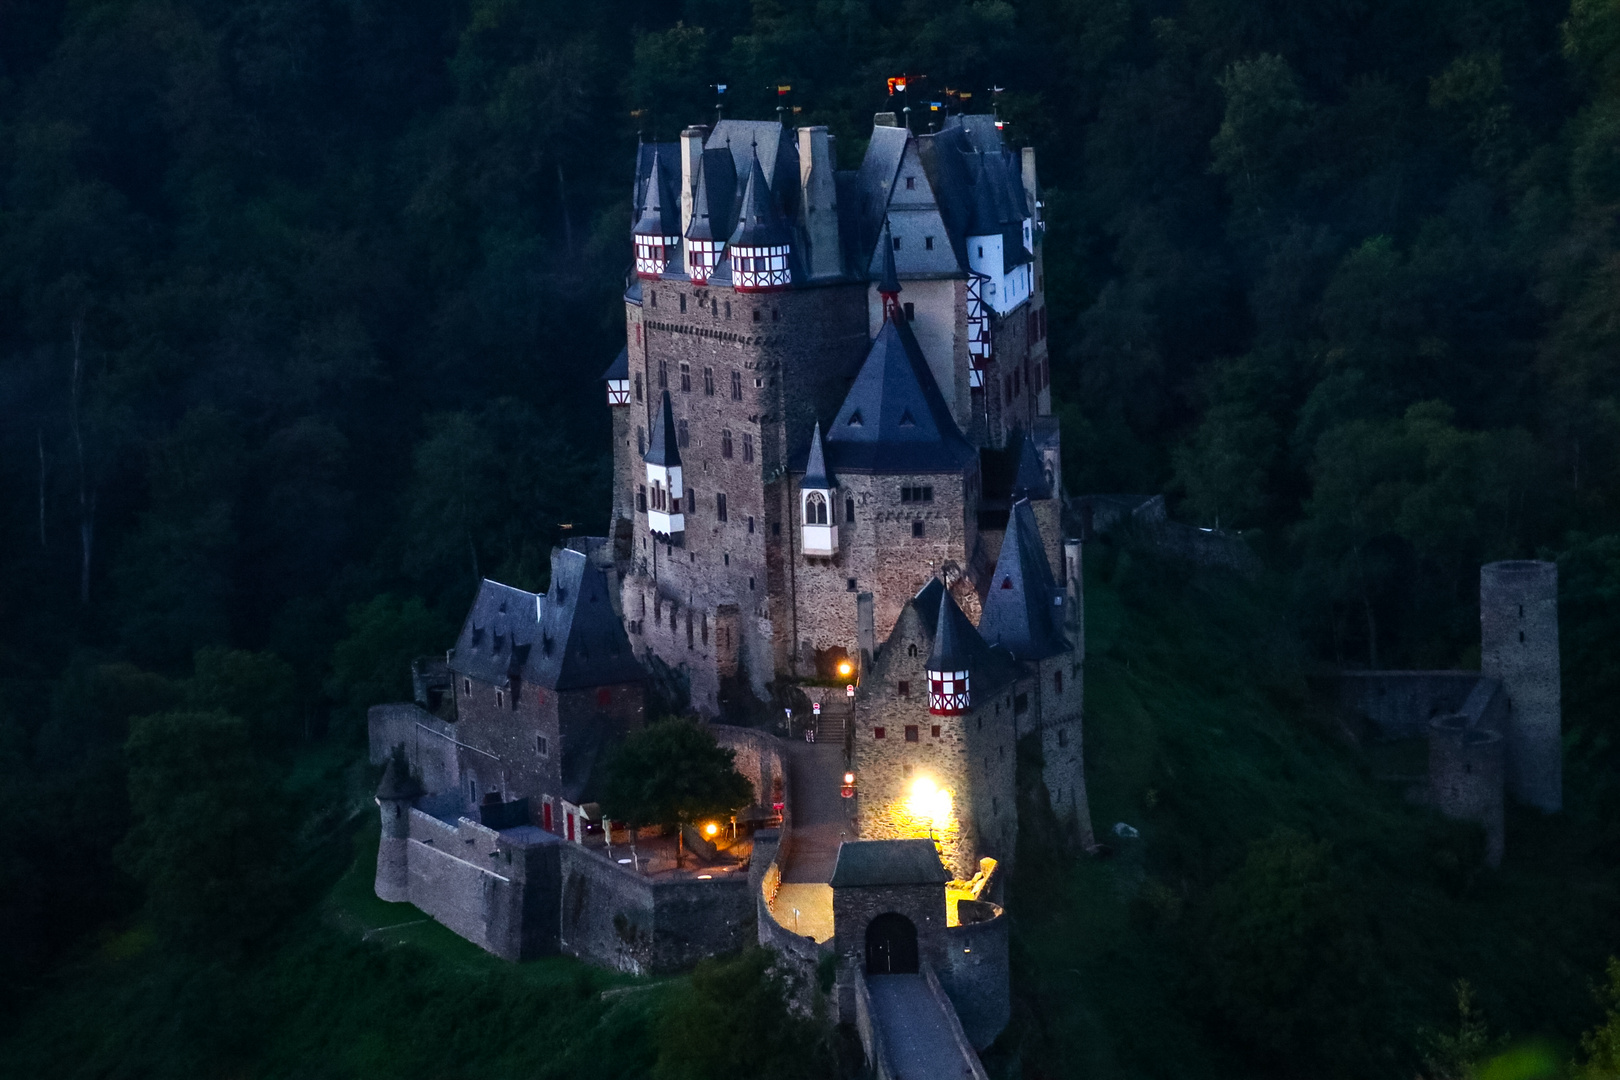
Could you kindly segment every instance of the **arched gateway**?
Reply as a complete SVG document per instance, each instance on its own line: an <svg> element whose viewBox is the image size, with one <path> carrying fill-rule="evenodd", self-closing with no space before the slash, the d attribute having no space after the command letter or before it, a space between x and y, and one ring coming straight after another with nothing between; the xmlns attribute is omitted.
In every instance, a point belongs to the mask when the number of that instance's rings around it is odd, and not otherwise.
<svg viewBox="0 0 1620 1080"><path fill-rule="evenodd" d="M919 970L919 957L916 925L911 920L897 913L889 912L876 916L868 925L865 936L866 960L866 973L870 975L883 974L916 974Z"/></svg>

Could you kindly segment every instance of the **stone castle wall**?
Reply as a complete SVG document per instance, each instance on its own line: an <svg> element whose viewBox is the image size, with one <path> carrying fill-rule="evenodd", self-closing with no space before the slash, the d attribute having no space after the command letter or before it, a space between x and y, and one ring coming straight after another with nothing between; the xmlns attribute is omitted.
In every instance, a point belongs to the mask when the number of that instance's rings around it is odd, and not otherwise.
<svg viewBox="0 0 1620 1080"><path fill-rule="evenodd" d="M1562 809L1561 680L1557 610L1557 564L1522 560L1487 564L1480 570L1481 674L1500 680L1510 703L1507 727L1507 784L1516 799L1550 813Z"/></svg>
<svg viewBox="0 0 1620 1080"><path fill-rule="evenodd" d="M756 804L767 807L771 806L775 796L784 794L786 790L786 770L783 743L776 737L758 730L714 724L707 727L721 746L733 751L735 755L735 767L753 784Z"/></svg>
<svg viewBox="0 0 1620 1080"><path fill-rule="evenodd" d="M428 791L455 789L459 783L459 761L455 738L455 724L441 719L413 703L392 703L370 707L368 711L369 763L379 766L385 762L396 746L404 747L413 770Z"/></svg>
<svg viewBox="0 0 1620 1080"><path fill-rule="evenodd" d="M946 928L942 933L936 970L939 981L954 1007L969 1042L977 1049L985 1048L1006 1028L1011 1016L1009 927L1007 917L998 906L978 901L960 901L962 905L978 909L972 916L982 920L970 922L964 917L958 926Z"/></svg>
<svg viewBox="0 0 1620 1080"><path fill-rule="evenodd" d="M1493 867L1501 865L1505 843L1504 802L1504 740L1499 732L1475 728L1463 714L1453 714L1431 721L1429 736L1429 775L1431 799L1436 809L1448 817L1477 823L1486 831L1486 862Z"/></svg>

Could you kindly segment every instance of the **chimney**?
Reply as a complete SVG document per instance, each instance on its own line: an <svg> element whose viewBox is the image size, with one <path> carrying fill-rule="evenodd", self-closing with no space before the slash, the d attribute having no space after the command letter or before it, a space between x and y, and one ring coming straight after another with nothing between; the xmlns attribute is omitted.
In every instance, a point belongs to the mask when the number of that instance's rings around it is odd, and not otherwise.
<svg viewBox="0 0 1620 1080"><path fill-rule="evenodd" d="M704 142L710 129L703 125L694 125L683 130L680 137L681 145L681 169L680 222L683 252L686 256L682 265L691 266L690 253L686 250L687 244L685 236L694 216L694 196L700 168Z"/></svg>
<svg viewBox="0 0 1620 1080"><path fill-rule="evenodd" d="M900 126L896 114L892 110L887 112L879 112L874 114L874 127L896 127Z"/></svg>
<svg viewBox="0 0 1620 1080"><path fill-rule="evenodd" d="M1026 196L1026 207L1025 216L1033 222L1038 220L1037 206L1036 153L1034 146L1024 146L1021 152L1021 177Z"/></svg>
<svg viewBox="0 0 1620 1080"><path fill-rule="evenodd" d="M842 269L840 254L835 168L831 152L831 140L825 125L797 128L801 191L801 224L808 242L807 265L811 280L838 276Z"/></svg>

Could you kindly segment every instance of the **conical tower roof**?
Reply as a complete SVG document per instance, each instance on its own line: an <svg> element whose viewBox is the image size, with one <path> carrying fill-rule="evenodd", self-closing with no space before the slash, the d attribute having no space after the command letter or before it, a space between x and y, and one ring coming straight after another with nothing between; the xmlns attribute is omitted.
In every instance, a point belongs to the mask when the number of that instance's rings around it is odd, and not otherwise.
<svg viewBox="0 0 1620 1080"><path fill-rule="evenodd" d="M670 468L681 466L681 462L670 394L666 389L662 394L660 409L655 418L647 450L643 458L645 463Z"/></svg>
<svg viewBox="0 0 1620 1080"><path fill-rule="evenodd" d="M902 290L898 278L891 231L886 218L881 241L883 250L881 275L877 284L878 293L885 295L896 295Z"/></svg>
<svg viewBox="0 0 1620 1080"><path fill-rule="evenodd" d="M941 595L939 611L933 645L927 664L928 671L970 671L975 661L983 655L985 648L983 639L963 613L948 589L943 589Z"/></svg>
<svg viewBox="0 0 1620 1080"><path fill-rule="evenodd" d="M791 233L777 211L772 193L767 183L756 155L751 162L737 225L729 241L732 246L755 247L787 247L791 241Z"/></svg>
<svg viewBox="0 0 1620 1080"><path fill-rule="evenodd" d="M1019 455L1011 493L1014 500L1022 499L1041 500L1051 498L1053 494L1047 481L1045 469L1035 446L1032 434L1026 431L1019 443Z"/></svg>
<svg viewBox="0 0 1620 1080"><path fill-rule="evenodd" d="M633 231L634 235L667 237L679 235L679 205L668 188L667 179L661 164L659 150L655 147L653 154L651 173L646 185L637 223Z"/></svg>
<svg viewBox="0 0 1620 1080"><path fill-rule="evenodd" d="M826 466L820 425L818 420L814 428L805 475L801 483L801 489L829 489L835 486L834 480Z"/></svg>
<svg viewBox="0 0 1620 1080"><path fill-rule="evenodd" d="M983 640L1005 648L1021 662L1044 659L1071 648L1062 631L1061 595L1047 561L1031 505L1025 498L1014 505L985 600L979 628Z"/></svg>
<svg viewBox="0 0 1620 1080"><path fill-rule="evenodd" d="M422 786L411 772L402 747L396 747L387 762L375 797L380 800L412 800L424 794Z"/></svg>

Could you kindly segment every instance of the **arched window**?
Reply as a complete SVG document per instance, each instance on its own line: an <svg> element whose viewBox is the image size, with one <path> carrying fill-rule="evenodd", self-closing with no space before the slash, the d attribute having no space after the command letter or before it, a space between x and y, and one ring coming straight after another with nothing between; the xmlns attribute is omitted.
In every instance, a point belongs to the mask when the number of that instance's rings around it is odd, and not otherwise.
<svg viewBox="0 0 1620 1080"><path fill-rule="evenodd" d="M825 497L819 492L811 492L805 498L805 523L811 525L826 525L828 521L828 509Z"/></svg>

